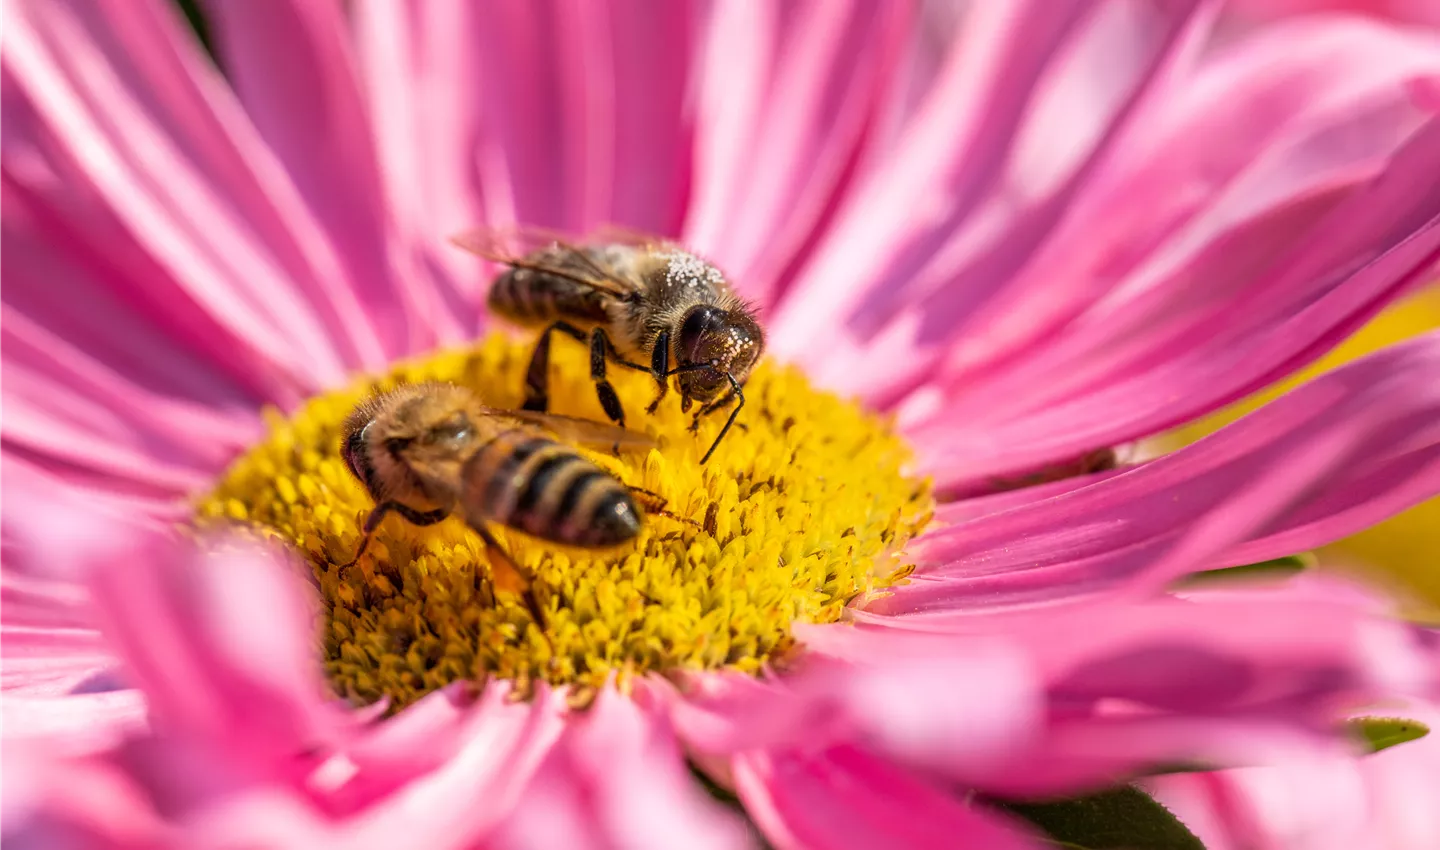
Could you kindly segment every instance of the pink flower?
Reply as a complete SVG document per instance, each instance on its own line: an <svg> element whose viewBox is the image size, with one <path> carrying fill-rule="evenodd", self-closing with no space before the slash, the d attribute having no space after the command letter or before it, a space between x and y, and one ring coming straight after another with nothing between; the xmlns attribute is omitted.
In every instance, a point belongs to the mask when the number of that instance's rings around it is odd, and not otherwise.
<svg viewBox="0 0 1440 850"><path fill-rule="evenodd" d="M1440 333L1334 371L1195 446L1152 461L1007 491L997 487L1205 414L1306 364L1425 277L1440 254L1440 43L1358 20L1296 21L1208 50L1209 4L1042 1L977 4L938 51L907 4L581 3L422 6L352 3L216 3L221 78L159 0L119 4L7 3L3 58L4 662L6 838L108 846L742 847L752 836L687 777L685 758L730 790L773 845L1040 847L1030 829L954 792L1026 796L1080 793L1178 762L1228 766L1344 752L1334 720L1382 695L1434 691L1433 646L1360 592L1264 584L1177 598L1166 590L1182 575L1310 549L1440 492ZM472 225L516 222L585 232L607 222L676 235L714 259L763 309L775 353L819 382L893 414L943 498L934 528L908 544L916 575L884 596L855 598L844 622L791 626L803 649L785 671L672 670L601 689L586 710L566 707L583 694L539 685L529 700L509 701L509 683L440 689L390 716L333 700L316 651L314 596L286 554L195 552L165 531L262 431L261 406L285 409L404 356L469 339L486 326L479 269L443 239Z"/></svg>

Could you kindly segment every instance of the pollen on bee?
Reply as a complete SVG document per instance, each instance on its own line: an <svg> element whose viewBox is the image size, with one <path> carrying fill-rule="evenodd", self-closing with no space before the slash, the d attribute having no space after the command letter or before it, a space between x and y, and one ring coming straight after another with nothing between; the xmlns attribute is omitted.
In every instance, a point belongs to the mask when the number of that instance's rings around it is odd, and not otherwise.
<svg viewBox="0 0 1440 850"><path fill-rule="evenodd" d="M909 573L902 546L928 522L933 502L927 484L905 476L910 450L885 421L854 404L812 388L799 372L763 363L747 384L749 431L729 436L704 467L698 462L722 423L708 421L695 434L673 394L651 415L636 415L626 424L655 438L654 448L618 453L583 449L583 454L628 485L659 495L669 516L648 511L638 539L617 549L589 550L556 546L492 524L489 529L531 582L544 623L536 623L502 570L498 575L478 534L457 517L420 528L393 514L380 524L363 556L348 569L373 501L344 465L339 446L342 423L360 401L403 382L446 381L469 387L494 408L519 408L529 345L497 334L476 345L398 364L389 374L313 398L292 415L267 414L268 434L237 460L196 507L196 525L240 527L285 541L307 556L322 602L324 663L334 690L359 704L387 699L392 711L457 680L511 679L522 698L538 681L569 685L576 705L610 679L627 688L633 675L723 667L755 674L793 647L792 623L837 621L848 602L891 585ZM551 412L604 422L581 346L557 345L552 354ZM649 376L617 369L610 378L627 409L643 410L655 391Z"/></svg>

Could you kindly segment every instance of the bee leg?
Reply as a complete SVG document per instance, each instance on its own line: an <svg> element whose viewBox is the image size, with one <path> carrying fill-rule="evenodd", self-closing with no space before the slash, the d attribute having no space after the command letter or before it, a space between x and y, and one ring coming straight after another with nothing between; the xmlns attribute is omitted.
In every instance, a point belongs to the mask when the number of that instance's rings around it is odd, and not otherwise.
<svg viewBox="0 0 1440 850"><path fill-rule="evenodd" d="M337 565L340 570L347 569L355 564L367 549L373 534L388 513L394 511L414 525L423 527L443 521L449 514L449 510L439 509L427 512L421 512L399 502L386 501L378 504L371 511L362 527L363 535L355 555L349 563Z"/></svg>
<svg viewBox="0 0 1440 850"><path fill-rule="evenodd" d="M715 440L700 461L702 466L709 459L735 421L745 402L742 387L729 372L725 375L732 387L730 394L718 401L712 403L699 411L696 421L706 413L729 403L732 396L737 402Z"/></svg>
<svg viewBox="0 0 1440 850"><path fill-rule="evenodd" d="M533 591L531 576L513 560L489 531L477 524L472 526L484 541L490 560L491 580L496 589L520 596L528 612L539 630L544 635L545 619ZM546 636L547 644L550 639Z"/></svg>
<svg viewBox="0 0 1440 850"><path fill-rule="evenodd" d="M650 371L657 383L657 394L653 400L646 409L646 414L653 414L665 397L669 388L669 341L670 335L668 329L660 332L655 341L652 353L652 361Z"/></svg>
<svg viewBox="0 0 1440 850"><path fill-rule="evenodd" d="M698 432L701 421L711 413L730 404L736 397L733 389L720 398L704 405L696 411L688 430L692 433Z"/></svg>
<svg viewBox="0 0 1440 850"><path fill-rule="evenodd" d="M663 516L669 519L696 527L698 529L702 527L698 524L691 520L672 513L665 509L667 502L664 497L646 489L630 485L626 485L636 501L640 503L647 513Z"/></svg>
<svg viewBox="0 0 1440 850"><path fill-rule="evenodd" d="M526 371L525 384L525 399L522 409L530 411L548 412L548 366L552 332L560 331L583 343L586 338L584 332L564 321L557 321L544 329L538 339Z"/></svg>
<svg viewBox="0 0 1440 850"><path fill-rule="evenodd" d="M595 328L591 335L591 377L594 382L599 401L607 417L621 428L625 425L623 408L613 387L607 379L606 368L607 356L613 351L613 347L603 329ZM628 366L633 365L616 357L617 361Z"/></svg>

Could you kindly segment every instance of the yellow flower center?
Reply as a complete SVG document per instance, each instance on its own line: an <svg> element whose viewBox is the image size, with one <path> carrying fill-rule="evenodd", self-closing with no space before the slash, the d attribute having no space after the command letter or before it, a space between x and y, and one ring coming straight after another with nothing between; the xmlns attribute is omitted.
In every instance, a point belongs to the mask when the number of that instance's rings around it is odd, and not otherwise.
<svg viewBox="0 0 1440 850"><path fill-rule="evenodd" d="M882 420L833 395L813 389L798 371L762 364L746 386L747 406L708 464L698 464L726 415L712 414L695 434L673 391L653 416L643 413L656 389L649 376L623 369L610 370L631 427L656 437L656 449L621 455L585 449L584 454L626 484L664 497L667 511L691 522L650 514L637 541L617 550L595 551L561 547L491 524L490 529L516 563L531 570L544 624L534 623L521 600L492 586L484 543L458 516L423 528L392 514L378 528L365 554L349 568L373 501L340 458L340 428L347 414L370 393L400 384L442 380L469 387L493 407L517 408L530 346L496 335L475 346L397 365L390 374L314 398L289 418L271 412L267 437L238 459L196 509L199 526L239 521L306 553L323 599L325 664L335 690L359 703L387 698L398 707L451 682L495 677L596 687L612 676L727 667L753 673L791 647L790 624L836 622L851 599L896 582L910 571L899 559L904 543L928 522L933 504L927 484L906 477L909 448ZM551 366L551 412L603 421L582 347L557 340Z"/></svg>

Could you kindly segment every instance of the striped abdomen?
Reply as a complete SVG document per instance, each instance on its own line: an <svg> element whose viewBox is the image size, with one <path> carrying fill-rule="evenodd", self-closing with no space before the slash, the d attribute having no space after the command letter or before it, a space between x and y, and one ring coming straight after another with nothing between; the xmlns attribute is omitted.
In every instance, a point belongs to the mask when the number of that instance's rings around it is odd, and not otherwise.
<svg viewBox="0 0 1440 850"><path fill-rule="evenodd" d="M464 468L464 516L470 523L495 522L553 542L586 547L614 546L634 538L640 530L640 514L628 489L615 478L566 445L520 428L504 432L489 442L467 461Z"/></svg>
<svg viewBox="0 0 1440 850"><path fill-rule="evenodd" d="M608 320L605 307L610 295L596 288L570 279L525 268L511 268L497 277L488 294L488 306L491 311L521 326L539 326L563 319L586 324L599 324Z"/></svg>

